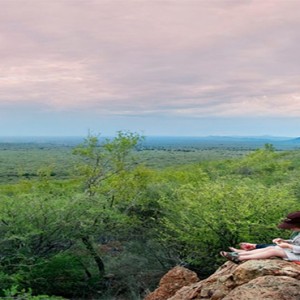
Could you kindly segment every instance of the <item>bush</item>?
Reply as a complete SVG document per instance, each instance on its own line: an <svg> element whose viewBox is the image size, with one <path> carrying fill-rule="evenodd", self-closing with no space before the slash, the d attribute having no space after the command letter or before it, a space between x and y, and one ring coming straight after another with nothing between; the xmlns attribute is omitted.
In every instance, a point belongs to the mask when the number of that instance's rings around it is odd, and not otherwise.
<svg viewBox="0 0 300 300"><path fill-rule="evenodd" d="M92 279L88 277L78 257L68 253L61 253L51 258L50 260L42 262L33 267L32 271L31 271L29 280L32 288L36 294L43 293L51 295L60 295L66 297L78 296L83 297L90 293L89 286L90 282Z"/></svg>
<svg viewBox="0 0 300 300"><path fill-rule="evenodd" d="M37 296L32 295L32 290L30 287L27 291L24 289L20 289L18 285L14 285L9 288L10 289L5 289L3 290L5 299L8 300L62 300L65 298L60 297L44 295L35 295Z"/></svg>

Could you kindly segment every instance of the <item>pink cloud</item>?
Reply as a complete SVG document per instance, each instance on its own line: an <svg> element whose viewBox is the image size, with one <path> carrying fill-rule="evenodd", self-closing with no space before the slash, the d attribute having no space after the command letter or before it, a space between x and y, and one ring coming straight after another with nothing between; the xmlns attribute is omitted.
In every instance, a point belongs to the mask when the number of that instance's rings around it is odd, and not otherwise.
<svg viewBox="0 0 300 300"><path fill-rule="evenodd" d="M28 0L24 1L4 0L0 14L0 53L3 62L0 68L0 107L27 103L39 105L47 110L61 111L76 110L89 110L104 115L129 115L166 114L190 116L242 116L248 113L258 116L271 116L300 115L297 97L300 92L299 77L300 63L298 59L299 47L300 5L298 1L168 1L38 1Z"/></svg>

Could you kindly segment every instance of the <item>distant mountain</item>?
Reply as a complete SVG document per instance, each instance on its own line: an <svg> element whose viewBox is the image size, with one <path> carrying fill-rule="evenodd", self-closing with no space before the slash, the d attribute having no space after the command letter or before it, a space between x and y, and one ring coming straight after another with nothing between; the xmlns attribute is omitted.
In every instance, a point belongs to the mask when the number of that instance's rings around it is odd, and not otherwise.
<svg viewBox="0 0 300 300"><path fill-rule="evenodd" d="M146 136L145 140L141 143L141 149L211 149L229 149L252 150L263 148L267 144L271 144L278 150L296 150L300 149L300 138L285 137L263 136L216 136L196 137L178 136L180 137L172 136Z"/></svg>
<svg viewBox="0 0 300 300"><path fill-rule="evenodd" d="M232 142L234 143L238 142L253 143L253 142L264 143L283 142L291 140L291 137L285 137L263 136L201 136L174 136L146 136L146 142L164 142L168 143L173 142L177 143L180 142L204 142L223 143L228 143Z"/></svg>
<svg viewBox="0 0 300 300"><path fill-rule="evenodd" d="M291 139L287 142L296 143L300 143L300 137L296 137L298 138Z"/></svg>
<svg viewBox="0 0 300 300"><path fill-rule="evenodd" d="M219 148L254 149L263 148L265 144L272 144L277 150L300 149L300 137L295 138L289 137L259 136L204 136L200 137L194 136L146 136L144 141L141 144L141 149L214 149ZM64 146L73 147L83 142L84 137L30 137L0 137L0 144L26 144L31 147L37 145L47 145L51 147ZM110 137L101 137L105 139Z"/></svg>
<svg viewBox="0 0 300 300"><path fill-rule="evenodd" d="M245 140L252 141L282 141L289 140L292 138L290 137L284 137L270 136L267 135L263 136L211 136L203 137L203 139L218 140L231 140L238 141L236 140L243 141L247 141Z"/></svg>

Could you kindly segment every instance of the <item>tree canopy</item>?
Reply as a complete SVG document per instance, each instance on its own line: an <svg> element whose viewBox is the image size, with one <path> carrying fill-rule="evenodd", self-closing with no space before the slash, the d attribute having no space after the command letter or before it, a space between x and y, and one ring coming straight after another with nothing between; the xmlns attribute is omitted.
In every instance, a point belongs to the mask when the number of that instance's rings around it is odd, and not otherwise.
<svg viewBox="0 0 300 300"><path fill-rule="evenodd" d="M74 148L73 155L77 157L76 166L67 180L56 180L51 177L51 166L45 166L37 172L38 176L33 179L23 179L18 182L1 186L0 217L0 297L27 294L27 298L46 293L50 297L110 299L125 296L131 299L139 299L149 289L154 288L163 273L176 264L183 264L198 272L199 276L205 277L216 269L222 262L219 251L242 241L257 242L267 242L279 235L288 236L276 228L277 223L289 212L299 210L300 190L297 179L300 169L292 154L276 152L272 145L268 145L240 158L204 162L161 168L150 168L140 161L137 148L142 139L140 135L129 132L118 132L114 139L102 139L98 136L88 136L83 143Z"/></svg>

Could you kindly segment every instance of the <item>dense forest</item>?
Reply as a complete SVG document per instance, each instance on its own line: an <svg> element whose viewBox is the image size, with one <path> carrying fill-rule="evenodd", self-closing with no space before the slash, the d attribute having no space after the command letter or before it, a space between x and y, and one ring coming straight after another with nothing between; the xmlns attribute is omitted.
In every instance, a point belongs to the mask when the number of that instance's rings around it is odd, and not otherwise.
<svg viewBox="0 0 300 300"><path fill-rule="evenodd" d="M183 265L197 272L200 278L205 278L224 262L218 252L243 241L256 242L268 242L276 236L288 236L289 232L280 231L275 226L288 212L299 210L300 196L300 150L277 151L273 145L267 144L257 149L186 149L144 149L140 146L143 139L139 134L119 131L113 139L103 139L98 136L89 136L78 146L50 148L23 144L16 147L10 144L1 145L0 152L0 296L6 299L106 299L130 300L141 299L150 291L154 289L162 275L175 265Z"/></svg>

